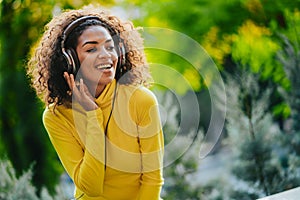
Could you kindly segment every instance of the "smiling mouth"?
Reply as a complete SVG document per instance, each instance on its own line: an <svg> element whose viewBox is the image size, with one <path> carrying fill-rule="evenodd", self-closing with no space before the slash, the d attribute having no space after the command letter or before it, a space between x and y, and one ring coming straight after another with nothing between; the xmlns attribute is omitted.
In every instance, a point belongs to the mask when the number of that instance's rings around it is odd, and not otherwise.
<svg viewBox="0 0 300 200"><path fill-rule="evenodd" d="M97 65L96 68L97 69L103 70L106 69L110 69L112 66L112 64L99 64L101 65Z"/></svg>

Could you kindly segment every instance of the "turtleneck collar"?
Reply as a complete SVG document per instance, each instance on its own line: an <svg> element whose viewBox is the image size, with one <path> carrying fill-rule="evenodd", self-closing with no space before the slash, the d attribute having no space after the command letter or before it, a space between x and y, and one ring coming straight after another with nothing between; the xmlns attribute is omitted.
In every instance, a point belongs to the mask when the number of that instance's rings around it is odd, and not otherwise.
<svg viewBox="0 0 300 200"><path fill-rule="evenodd" d="M95 101L100 108L102 109L107 107L111 105L113 99L115 88L117 85L115 78L111 83L107 84L102 92L99 97L95 99Z"/></svg>

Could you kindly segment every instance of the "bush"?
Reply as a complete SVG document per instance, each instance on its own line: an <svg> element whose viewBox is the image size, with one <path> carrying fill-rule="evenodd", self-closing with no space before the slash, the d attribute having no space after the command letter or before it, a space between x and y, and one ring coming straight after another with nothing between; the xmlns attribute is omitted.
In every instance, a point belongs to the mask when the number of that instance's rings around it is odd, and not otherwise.
<svg viewBox="0 0 300 200"><path fill-rule="evenodd" d="M33 186L31 182L33 173L31 168L23 173L20 177L16 177L16 172L10 161L6 160L0 160L0 200L57 200L55 199L64 200L68 200L63 194L60 186L56 186L56 195L53 197L51 196L46 188L42 188L40 195L40 198L37 194L37 189Z"/></svg>

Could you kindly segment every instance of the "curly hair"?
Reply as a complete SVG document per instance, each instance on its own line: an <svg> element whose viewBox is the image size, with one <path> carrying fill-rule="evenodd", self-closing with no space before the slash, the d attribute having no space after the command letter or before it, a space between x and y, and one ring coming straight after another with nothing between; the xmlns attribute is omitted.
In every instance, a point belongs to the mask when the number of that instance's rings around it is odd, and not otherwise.
<svg viewBox="0 0 300 200"><path fill-rule="evenodd" d="M70 23L79 18L85 16L96 16L116 32L122 40L125 47L125 62L122 66L124 70L116 70L115 79L121 84L140 84L148 86L151 79L151 77L143 48L143 40L137 29L130 21L123 22L116 16L112 15L106 10L90 5L78 10L69 10L64 12L57 16L54 16L50 22L45 27L45 31L43 35L34 50L34 52L30 58L27 67L27 73L30 77L37 94L47 106L51 104L58 105L70 105L72 98L68 93L70 89L62 74L67 70L68 64L62 53L61 45L63 32ZM72 31L68 37L73 38L67 40L76 40L74 41L65 43L76 44L78 38L86 27L81 27ZM87 26L95 25L95 23L87 23ZM126 76L122 76L126 73Z"/></svg>

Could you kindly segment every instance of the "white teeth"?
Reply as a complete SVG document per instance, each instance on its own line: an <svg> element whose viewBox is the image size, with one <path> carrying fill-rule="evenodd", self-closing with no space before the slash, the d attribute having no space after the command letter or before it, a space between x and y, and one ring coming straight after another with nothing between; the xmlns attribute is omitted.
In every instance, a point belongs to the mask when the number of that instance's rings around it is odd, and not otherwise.
<svg viewBox="0 0 300 200"><path fill-rule="evenodd" d="M109 64L102 64L95 67L98 69L108 69L112 66Z"/></svg>

